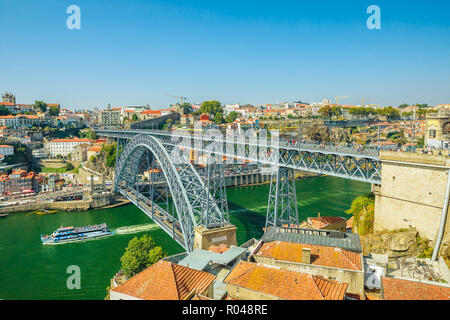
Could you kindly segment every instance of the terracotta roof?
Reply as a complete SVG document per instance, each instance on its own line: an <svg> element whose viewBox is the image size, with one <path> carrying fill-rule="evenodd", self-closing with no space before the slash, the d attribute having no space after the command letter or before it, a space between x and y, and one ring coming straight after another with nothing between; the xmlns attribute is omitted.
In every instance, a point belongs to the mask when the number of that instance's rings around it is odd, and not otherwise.
<svg viewBox="0 0 450 320"><path fill-rule="evenodd" d="M344 218L338 217L327 217L323 216L321 217L313 217L309 218L310 221L312 225L315 229L320 229L325 227L331 224L334 224L339 222L346 221Z"/></svg>
<svg viewBox="0 0 450 320"><path fill-rule="evenodd" d="M256 255L259 256L273 258L277 260L302 263L302 249L307 248L311 249L311 259L310 263L314 265L362 271L361 260L361 253L351 251L335 247L324 246L308 244L304 244L281 241L273 241L271 242L263 243L260 249L256 251Z"/></svg>
<svg viewBox="0 0 450 320"><path fill-rule="evenodd" d="M182 300L188 298L193 290L199 294L204 294L207 289L215 279L215 276L206 272L192 269L166 261L160 260L160 261L131 278L121 285L111 290L147 300Z"/></svg>
<svg viewBox="0 0 450 320"><path fill-rule="evenodd" d="M49 141L52 142L91 142L91 140L89 139L84 139L75 138L71 139L56 139Z"/></svg>
<svg viewBox="0 0 450 320"><path fill-rule="evenodd" d="M230 249L227 245L223 244L218 245L220 246L211 245L208 249L210 251L218 253L223 253Z"/></svg>
<svg viewBox="0 0 450 320"><path fill-rule="evenodd" d="M145 110L147 111L142 111L141 114L160 114L161 112L161 110Z"/></svg>
<svg viewBox="0 0 450 320"><path fill-rule="evenodd" d="M87 150L89 151L96 152L100 152L102 148L101 146L95 146L91 147Z"/></svg>
<svg viewBox="0 0 450 320"><path fill-rule="evenodd" d="M386 277L382 277L382 284L384 299L387 300L450 300L450 288L448 287L424 283L415 281L400 279Z"/></svg>
<svg viewBox="0 0 450 320"><path fill-rule="evenodd" d="M319 276L296 272L244 261L241 261L230 273L224 280L225 283L265 293L282 299L291 300L343 300L348 286L348 284L326 279Z"/></svg>

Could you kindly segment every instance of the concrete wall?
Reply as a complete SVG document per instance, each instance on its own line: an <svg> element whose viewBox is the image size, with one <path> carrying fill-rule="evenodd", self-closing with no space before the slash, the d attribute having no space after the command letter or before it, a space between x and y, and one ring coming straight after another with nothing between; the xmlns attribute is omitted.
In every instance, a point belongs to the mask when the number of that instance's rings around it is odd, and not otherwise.
<svg viewBox="0 0 450 320"><path fill-rule="evenodd" d="M375 214L374 227L375 231L392 230L403 228L416 228L420 235L434 241L438 232L444 201L447 179L447 173L450 168L450 159L443 157L408 153L382 152L381 156L382 164L382 176L381 185L373 188L375 195ZM448 218L444 241L449 240Z"/></svg>
<svg viewBox="0 0 450 320"><path fill-rule="evenodd" d="M203 249L207 250L211 245L218 245L222 244L231 245L237 245L236 238L236 227L232 225L229 226L211 229L207 229L202 226L198 226L194 228L194 249Z"/></svg>

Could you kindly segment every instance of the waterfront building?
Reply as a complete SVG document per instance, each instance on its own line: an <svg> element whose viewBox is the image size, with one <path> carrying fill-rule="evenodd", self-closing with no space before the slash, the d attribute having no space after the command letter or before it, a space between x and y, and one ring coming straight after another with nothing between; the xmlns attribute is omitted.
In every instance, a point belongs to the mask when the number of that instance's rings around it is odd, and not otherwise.
<svg viewBox="0 0 450 320"><path fill-rule="evenodd" d="M209 299L213 297L213 284L216 278L215 276L207 272L196 270L167 261L161 260L121 284L117 286L112 285L110 292L110 300L184 300L197 299L196 294Z"/></svg>
<svg viewBox="0 0 450 320"><path fill-rule="evenodd" d="M81 144L91 143L91 140L87 139L74 138L72 139L55 139L48 142L50 156L53 157L60 155L64 157L72 153L75 147Z"/></svg>
<svg viewBox="0 0 450 320"><path fill-rule="evenodd" d="M20 195L33 193L38 192L38 179L37 175L33 172L27 172L21 169L13 171L10 175L0 175L0 196L16 196Z"/></svg>
<svg viewBox="0 0 450 320"><path fill-rule="evenodd" d="M237 265L227 276L224 280L229 299L246 300L345 300L348 284L318 276L306 273L298 272L262 264L243 261L240 261Z"/></svg>

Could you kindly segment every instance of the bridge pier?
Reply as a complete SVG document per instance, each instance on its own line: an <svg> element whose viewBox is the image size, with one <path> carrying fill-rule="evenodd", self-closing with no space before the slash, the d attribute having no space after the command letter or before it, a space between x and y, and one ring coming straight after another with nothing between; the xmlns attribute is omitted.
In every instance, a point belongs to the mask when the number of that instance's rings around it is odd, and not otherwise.
<svg viewBox="0 0 450 320"><path fill-rule="evenodd" d="M290 226L299 226L298 208L296 195L295 178L294 170L289 168L280 167L273 171L269 194L266 222L266 230L273 226L281 226L285 225Z"/></svg>
<svg viewBox="0 0 450 320"><path fill-rule="evenodd" d="M206 250L212 245L217 245L224 244L228 246L232 245L237 246L236 235L236 230L237 228L233 225L228 225L226 226L209 229L203 226L196 226L194 229L194 242L193 249L199 249Z"/></svg>

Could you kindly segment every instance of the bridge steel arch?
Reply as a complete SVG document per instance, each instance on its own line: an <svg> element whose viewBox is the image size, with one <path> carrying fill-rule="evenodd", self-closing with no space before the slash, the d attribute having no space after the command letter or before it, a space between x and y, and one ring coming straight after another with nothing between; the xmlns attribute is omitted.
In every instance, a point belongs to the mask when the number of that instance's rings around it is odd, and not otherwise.
<svg viewBox="0 0 450 320"><path fill-rule="evenodd" d="M158 139L147 134L139 134L132 138L126 145L122 153L116 166L114 178L114 192L120 192L136 204L139 200L139 194L134 200L126 190L121 189L120 182L125 182L127 186L131 186L136 191L136 185L138 178L138 172L139 164L147 154L147 149L158 160L171 194L180 226L183 236L182 243L178 242L188 251L193 251L194 229L197 225L203 225L207 227L215 227L229 224L228 218L218 207L208 189L198 173L192 165L187 159L179 159L175 161L167 148ZM155 220L155 222L161 225L160 221ZM141 206L137 206L142 210Z"/></svg>

